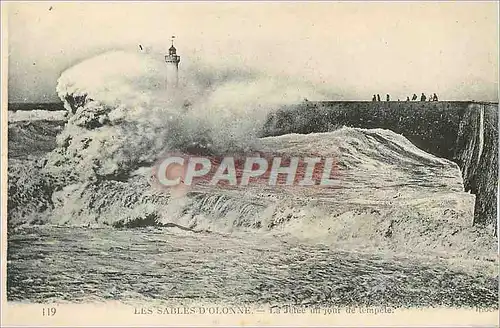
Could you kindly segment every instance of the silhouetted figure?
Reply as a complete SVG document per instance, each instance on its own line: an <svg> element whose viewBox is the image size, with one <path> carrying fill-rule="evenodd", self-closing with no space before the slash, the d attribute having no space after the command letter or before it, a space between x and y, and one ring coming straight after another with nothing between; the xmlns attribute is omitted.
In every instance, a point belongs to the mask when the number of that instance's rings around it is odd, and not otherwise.
<svg viewBox="0 0 500 328"><path fill-rule="evenodd" d="M426 101L426 97L424 93L421 94L421 99L419 100L423 101Z"/></svg>
<svg viewBox="0 0 500 328"><path fill-rule="evenodd" d="M399 97L397 101L399 102L400 101Z"/></svg>
<svg viewBox="0 0 500 328"><path fill-rule="evenodd" d="M412 98L412 101L416 101L418 97L417 96L415 93Z"/></svg>
<svg viewBox="0 0 500 328"><path fill-rule="evenodd" d="M381 95L377 94L377 101L381 102L379 101L381 101L380 96Z"/></svg>
<svg viewBox="0 0 500 328"><path fill-rule="evenodd" d="M410 101L410 99L408 95L406 101Z"/></svg>
<svg viewBox="0 0 500 328"><path fill-rule="evenodd" d="M373 95L372 101L377 101L376 96L377 95Z"/></svg>
<svg viewBox="0 0 500 328"><path fill-rule="evenodd" d="M433 101L438 101L438 95L437 97L436 93L434 93L432 99L433 97Z"/></svg>
<svg viewBox="0 0 500 328"><path fill-rule="evenodd" d="M388 93L386 96L386 101L390 101L390 96Z"/></svg>

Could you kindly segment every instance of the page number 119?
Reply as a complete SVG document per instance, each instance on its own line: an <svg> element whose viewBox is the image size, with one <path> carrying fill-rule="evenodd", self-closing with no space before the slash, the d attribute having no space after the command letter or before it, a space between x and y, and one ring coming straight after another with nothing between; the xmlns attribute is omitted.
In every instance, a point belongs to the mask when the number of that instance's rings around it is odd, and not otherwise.
<svg viewBox="0 0 500 328"><path fill-rule="evenodd" d="M49 308L43 308L42 311L42 315L45 316L53 316L55 315L57 311L55 307L51 307Z"/></svg>

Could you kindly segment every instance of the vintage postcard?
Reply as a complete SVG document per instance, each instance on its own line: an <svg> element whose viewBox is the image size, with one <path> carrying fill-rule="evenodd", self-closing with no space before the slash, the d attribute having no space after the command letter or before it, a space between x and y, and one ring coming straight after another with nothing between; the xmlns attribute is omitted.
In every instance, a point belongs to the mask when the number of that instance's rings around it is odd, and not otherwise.
<svg viewBox="0 0 500 328"><path fill-rule="evenodd" d="M499 306L498 205L498 114L499 39L498 2L41 2L2 2L2 326L330 326L434 326L498 326Z"/></svg>

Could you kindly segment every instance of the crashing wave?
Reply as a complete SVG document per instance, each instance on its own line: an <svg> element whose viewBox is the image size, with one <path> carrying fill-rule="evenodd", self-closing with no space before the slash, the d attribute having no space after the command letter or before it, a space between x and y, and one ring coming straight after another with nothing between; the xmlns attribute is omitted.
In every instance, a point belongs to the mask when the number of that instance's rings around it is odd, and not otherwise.
<svg viewBox="0 0 500 328"><path fill-rule="evenodd" d="M64 167L69 171L88 172L92 175L109 177L127 174L144 164L153 162L164 152L172 149L185 150L196 148L210 148L212 152L245 151L258 144L258 137L269 112L287 104L296 102L305 96L314 99L325 99L323 95L308 86L286 84L278 79L232 68L220 68L216 70L194 66L182 73L187 76L177 90L171 91L165 89L166 69L164 63L153 56L117 51L103 54L85 61L65 71L58 81L57 92L70 114L68 124L58 139L59 149L52 154L50 161ZM82 180L87 180L89 176L85 174Z"/></svg>

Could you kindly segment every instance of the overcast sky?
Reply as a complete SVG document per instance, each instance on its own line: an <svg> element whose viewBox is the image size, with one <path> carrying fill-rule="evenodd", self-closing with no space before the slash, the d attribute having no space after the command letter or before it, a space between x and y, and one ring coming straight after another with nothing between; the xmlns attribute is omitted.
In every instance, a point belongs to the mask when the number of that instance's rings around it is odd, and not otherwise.
<svg viewBox="0 0 500 328"><path fill-rule="evenodd" d="M239 63L273 74L284 73L329 87L344 100L370 100L374 93L391 94L393 99L405 99L407 95L435 92L444 100L498 100L498 8L495 2L435 2L382 3L376 2L306 3L59 3L40 2L36 3L7 3L8 17L9 72L9 100L34 102L56 100L55 87L57 79L63 70L83 59L108 49L127 48L135 52L139 44L148 45L157 50L168 50L170 35L176 35L176 45L182 58L181 64L200 58L212 64Z"/></svg>

